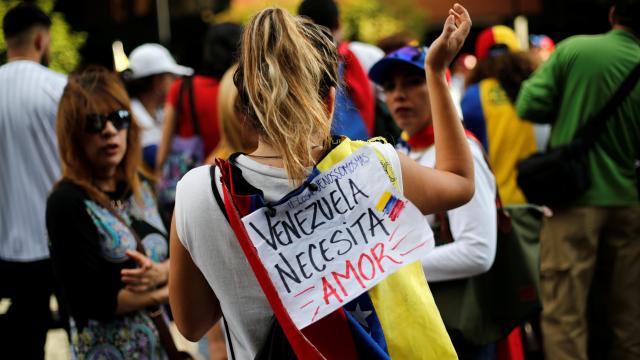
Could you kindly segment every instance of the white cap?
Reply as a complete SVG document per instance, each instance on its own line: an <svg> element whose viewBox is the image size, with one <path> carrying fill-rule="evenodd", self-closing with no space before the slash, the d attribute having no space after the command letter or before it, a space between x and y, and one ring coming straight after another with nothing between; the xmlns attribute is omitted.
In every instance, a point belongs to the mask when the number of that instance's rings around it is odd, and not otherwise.
<svg viewBox="0 0 640 360"><path fill-rule="evenodd" d="M354 41L349 43L349 49L354 53L356 57L360 62L367 74L371 68L378 61L385 57L385 52L376 46L361 42Z"/></svg>
<svg viewBox="0 0 640 360"><path fill-rule="evenodd" d="M183 66L177 64L167 49L159 44L148 43L139 46L132 51L129 56L129 68L132 72L131 79L137 79L152 75L166 73L171 73L177 75L193 75L193 69Z"/></svg>

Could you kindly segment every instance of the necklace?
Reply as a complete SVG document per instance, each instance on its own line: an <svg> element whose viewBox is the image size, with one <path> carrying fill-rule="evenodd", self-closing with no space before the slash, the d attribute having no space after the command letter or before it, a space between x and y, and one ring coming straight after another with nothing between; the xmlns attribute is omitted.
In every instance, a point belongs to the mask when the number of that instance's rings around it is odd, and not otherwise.
<svg viewBox="0 0 640 360"><path fill-rule="evenodd" d="M269 156L265 155L261 155L247 154L247 156L254 157L254 158L271 159L280 159L283 157L280 155L271 155Z"/></svg>
<svg viewBox="0 0 640 360"><path fill-rule="evenodd" d="M247 156L254 157L254 158L271 159L280 159L284 157L281 155L263 155L247 154ZM319 148L322 146L320 145L314 145L310 148L313 149Z"/></svg>

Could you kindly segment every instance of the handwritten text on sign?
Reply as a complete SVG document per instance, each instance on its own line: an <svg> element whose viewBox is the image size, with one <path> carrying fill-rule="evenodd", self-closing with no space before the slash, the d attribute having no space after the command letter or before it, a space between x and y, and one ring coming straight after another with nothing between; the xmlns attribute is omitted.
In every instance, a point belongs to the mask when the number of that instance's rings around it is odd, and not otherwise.
<svg viewBox="0 0 640 360"><path fill-rule="evenodd" d="M399 268L420 258L422 251L434 241L424 217L416 207L401 196L393 186L373 150L366 146L318 176L312 182L317 188L313 191L309 188L285 202L274 207L275 214L262 208L243 218L246 229L286 308L297 327L302 329L347 303L378 283Z"/></svg>

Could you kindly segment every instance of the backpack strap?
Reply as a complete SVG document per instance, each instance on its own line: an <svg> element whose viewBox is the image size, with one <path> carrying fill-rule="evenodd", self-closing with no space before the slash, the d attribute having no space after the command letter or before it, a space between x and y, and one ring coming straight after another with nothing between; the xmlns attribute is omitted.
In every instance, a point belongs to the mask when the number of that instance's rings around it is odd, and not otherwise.
<svg viewBox="0 0 640 360"><path fill-rule="evenodd" d="M225 181L221 181L222 187L222 194L218 194L218 198L223 201L220 208L226 215L230 225L239 242L240 246L272 308L276 317L288 339L298 358L317 360L323 359L323 357L317 348L302 333L295 325L286 310L282 301L278 295L275 287L269 277L268 272L260 260L239 215L238 210L234 204L231 193ZM220 178L230 180L230 170L232 165L226 160L216 159L216 166L220 171ZM212 179L212 188L214 195L219 192L215 175Z"/></svg>
<svg viewBox="0 0 640 360"><path fill-rule="evenodd" d="M187 80L188 76L186 76L181 79L181 82L180 87L178 93L174 117L175 115L175 123L172 134L174 134L178 133L179 129L180 121L180 117L182 113L182 100L184 96L186 90L187 84Z"/></svg>
<svg viewBox="0 0 640 360"><path fill-rule="evenodd" d="M295 326L280 297L245 228L241 218L247 204L257 199L244 195L248 189L243 188L241 174L233 163L233 156L230 161L216 159L216 167L220 172L212 172L212 190L220 208L226 216L243 252L251 267L291 347L298 358L309 359L318 359L338 357L344 359L358 359L358 352L352 338L352 333L348 325L344 308L335 311L316 322L301 330ZM361 141L352 141L348 139L335 137L331 143L331 151L316 165L316 169L321 172L368 143ZM393 169L382 153L374 149L382 165L390 179L395 186L399 186L398 182L393 173ZM222 192L217 187L220 180ZM309 181L305 181L304 186L308 186ZM249 189L250 194L253 190L260 191L257 189ZM269 208L269 203L263 205ZM236 188L241 193L236 193ZM327 331L331 331L329 337Z"/></svg>
<svg viewBox="0 0 640 360"><path fill-rule="evenodd" d="M190 109L192 123L195 135L201 136L200 124L198 116L195 105L194 86L193 81L193 77L189 76L186 80L188 81L188 88L189 94L188 92L189 97L188 97Z"/></svg>
<svg viewBox="0 0 640 360"><path fill-rule="evenodd" d="M587 122L582 128L578 130L577 134L571 143L579 152L586 153L594 144L603 132L609 119L611 119L614 112L622 103L633 89L640 78L640 62L632 70L611 98L598 113L587 121Z"/></svg>
<svg viewBox="0 0 640 360"><path fill-rule="evenodd" d="M216 166L215 164L210 167L211 183L212 191L217 204L220 209L229 223L229 220L224 204L217 186L215 172L216 174ZM235 360L235 352L233 347L233 343L231 337L228 324L226 318L223 313L222 318L224 323L225 331L225 335L230 351L232 360Z"/></svg>
<svg viewBox="0 0 640 360"><path fill-rule="evenodd" d="M175 113L176 120L174 129L173 134L178 133L180 124L180 117L182 114L182 105L185 94L187 94L190 110L190 117L195 135L201 136L200 124L198 117L195 106L194 95L193 76L184 76L181 81Z"/></svg>

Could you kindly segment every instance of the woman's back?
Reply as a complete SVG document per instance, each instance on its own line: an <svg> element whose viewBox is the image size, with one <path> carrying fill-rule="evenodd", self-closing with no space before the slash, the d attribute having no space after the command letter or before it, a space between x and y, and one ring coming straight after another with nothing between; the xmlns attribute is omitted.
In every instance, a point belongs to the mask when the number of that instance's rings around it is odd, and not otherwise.
<svg viewBox="0 0 640 360"><path fill-rule="evenodd" d="M273 312L245 257L239 243L218 204L213 193L211 183L212 175L210 166L202 166L191 171L185 175L178 185L177 190L175 214L176 218L176 229L180 239L218 298L232 337L231 341L237 358L253 358L265 340L273 320ZM245 155L241 155L235 158L235 163L242 172L242 179L237 182L245 188L251 186L262 191L265 200L272 202L277 201L293 190L284 169L262 164ZM396 174L401 174L399 159L391 145L376 144L372 145L389 159ZM221 183L217 181L218 190L222 193ZM216 169L216 178L220 178L220 171ZM210 234L218 234L214 239Z"/></svg>
<svg viewBox="0 0 640 360"><path fill-rule="evenodd" d="M421 214L457 206L469 200L473 193L473 169L463 132L448 94L444 71L469 32L471 23L465 9L456 5L428 61L434 79L428 81L435 98L436 128L441 129L447 141L437 141L439 170L426 169L397 154L390 145L370 145L357 154L366 144L346 140L333 141L329 135L337 83L337 52L329 34L307 20L295 17L281 9L265 9L253 17L243 35L239 65L234 78L242 109L259 135L258 148L249 155L232 158L230 163L218 162L221 173L214 175L214 185L222 184L222 199L210 190L211 178L206 168L200 168L187 175L178 188L175 223L171 236L172 266L171 299L177 326L188 339L197 339L224 313L231 329L233 348L241 347L250 358L262 345L265 328L269 329L269 307L273 309L286 338L299 358L368 358L375 355L382 357L434 359L454 358L455 354L427 286L421 266L414 258L429 240L429 234L411 231L416 225L410 225L401 252L406 265L383 252L388 233L380 235L379 242L366 241L365 230L360 229L364 239L358 246L372 247L372 254L382 275L356 292L325 288L324 276L345 276L357 287L352 274L321 273L332 269L314 267L317 277L311 287L325 296L313 314L313 307L298 312L291 304L285 308L283 297L295 298L294 292L282 290L283 275L267 271L268 257L262 258L261 251L279 252L274 246L268 247L256 237L254 246L246 230L240 218L259 208L258 218L276 216L275 208L291 206L309 207L298 196L317 191L340 191L310 185L280 205L267 202L279 199L292 189L327 172L323 179L333 178L334 164L360 155L369 160L358 180L380 191L385 201L365 195L371 236L382 220L374 224L374 208L383 207L393 221L406 203L390 196L402 192L403 181L417 207L409 207L406 213L412 214L405 224L413 224L416 218L424 222ZM349 210L339 210L333 230L356 218L355 226L363 218L348 204ZM348 259L339 246L328 241L325 246L345 260L345 266L362 260L365 253L350 253L361 259ZM322 244L322 235L298 237L298 245L306 246L313 238ZM220 210L222 206L228 209L232 232ZM383 269L382 260L399 265ZM299 264L298 248L289 246ZM278 217L287 217L288 211L277 211ZM326 291L332 291L334 297L330 302ZM303 311L310 316L293 318ZM310 280L303 269L300 263L301 275ZM378 245L381 253L373 252Z"/></svg>

